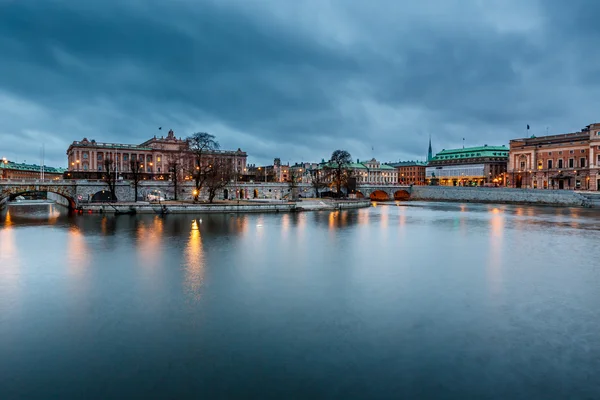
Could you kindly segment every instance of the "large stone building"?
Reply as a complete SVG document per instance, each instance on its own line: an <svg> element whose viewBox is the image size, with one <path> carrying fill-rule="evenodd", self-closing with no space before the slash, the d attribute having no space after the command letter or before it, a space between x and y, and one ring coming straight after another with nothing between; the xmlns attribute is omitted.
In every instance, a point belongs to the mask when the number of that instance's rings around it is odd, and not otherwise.
<svg viewBox="0 0 600 400"><path fill-rule="evenodd" d="M45 166L43 168L39 165L12 162L6 159L0 159L0 179L36 179L53 180L62 179L65 170L61 168L57 168Z"/></svg>
<svg viewBox="0 0 600 400"><path fill-rule="evenodd" d="M180 165L186 165L185 160L192 157L187 150L187 143L185 139L176 138L171 129L166 137L155 137L138 145L98 142L85 138L80 141L74 141L67 150L68 164L68 171L66 176L72 178L85 178L98 179L102 177L105 159L115 160L117 173L126 177L131 171L130 165L132 160L140 160L144 179L167 179L169 159L177 158ZM228 160L235 171L241 172L246 169L247 154L239 149L235 151L212 151L207 155Z"/></svg>
<svg viewBox="0 0 600 400"><path fill-rule="evenodd" d="M600 175L598 171L600 164L600 123L594 123L586 127L579 132L547 136L516 139L510 141L510 151L508 167L508 185L512 187L547 189L567 189L600 190Z"/></svg>
<svg viewBox="0 0 600 400"><path fill-rule="evenodd" d="M503 186L507 167L508 155L509 149L505 146L489 146L485 145L480 147L475 147L447 150L443 150L435 155L429 162L426 171L426 179L428 184L435 185L458 186Z"/></svg>
<svg viewBox="0 0 600 400"><path fill-rule="evenodd" d="M398 176L398 183L402 184L419 185L425 185L426 183L425 175L427 163L426 162L412 161L405 161L403 162L391 163L387 165L389 165L396 168Z"/></svg>

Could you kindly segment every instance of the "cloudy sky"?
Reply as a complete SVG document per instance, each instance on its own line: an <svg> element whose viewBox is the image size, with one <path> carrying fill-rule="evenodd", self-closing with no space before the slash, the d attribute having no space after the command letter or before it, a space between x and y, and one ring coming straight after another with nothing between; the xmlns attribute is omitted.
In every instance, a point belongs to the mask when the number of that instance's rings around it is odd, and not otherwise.
<svg viewBox="0 0 600 400"><path fill-rule="evenodd" d="M216 135L223 148L247 150L250 162L264 164L279 156L284 162L327 158L336 147L349 150L354 158L389 160L425 158L429 134L435 151L461 145L503 144L512 138L524 136L526 123L531 125L531 134L574 132L600 119L600 26L595 17L600 14L599 0L279 0L267 1L239 0L0 0L0 157L38 162L41 144L45 143L47 164L66 167L65 151L71 141L85 138L108 142L138 143L172 128L179 137L203 130Z"/></svg>

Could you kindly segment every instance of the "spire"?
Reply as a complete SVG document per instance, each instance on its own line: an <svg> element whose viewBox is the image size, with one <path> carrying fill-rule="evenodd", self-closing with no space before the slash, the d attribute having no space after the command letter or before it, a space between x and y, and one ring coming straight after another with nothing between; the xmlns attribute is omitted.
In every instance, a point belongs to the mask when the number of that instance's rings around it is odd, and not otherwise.
<svg viewBox="0 0 600 400"><path fill-rule="evenodd" d="M428 149L427 162L431 161L433 157L432 153L431 136L430 134L429 141L429 145Z"/></svg>

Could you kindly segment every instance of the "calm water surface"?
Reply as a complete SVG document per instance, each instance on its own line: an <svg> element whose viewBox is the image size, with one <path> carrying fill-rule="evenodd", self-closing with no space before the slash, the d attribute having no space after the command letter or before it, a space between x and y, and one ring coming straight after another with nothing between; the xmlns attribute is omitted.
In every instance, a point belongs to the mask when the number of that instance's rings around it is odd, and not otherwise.
<svg viewBox="0 0 600 400"><path fill-rule="evenodd" d="M53 206L13 206L0 215L0 398L330 398L600 398L600 210L423 203L412 203L408 206L382 205L357 211L254 215L136 216L67 215Z"/></svg>

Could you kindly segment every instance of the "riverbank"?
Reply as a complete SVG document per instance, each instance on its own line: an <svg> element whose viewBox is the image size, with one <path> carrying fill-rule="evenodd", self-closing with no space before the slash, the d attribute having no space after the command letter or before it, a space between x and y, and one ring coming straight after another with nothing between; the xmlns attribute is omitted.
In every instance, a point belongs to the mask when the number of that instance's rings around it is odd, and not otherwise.
<svg viewBox="0 0 600 400"><path fill-rule="evenodd" d="M257 213L280 212L292 212L311 211L330 210L353 209L370 207L370 200L331 200L311 199L296 202L254 201L224 201L211 204L205 203L173 202L154 203L142 202L100 203L85 204L78 207L78 211L90 213L126 214L130 213L149 214L175 214L198 213Z"/></svg>
<svg viewBox="0 0 600 400"><path fill-rule="evenodd" d="M575 191L565 190L518 189L512 188L459 187L433 186L412 186L410 200L421 201L462 202L509 204L542 205L552 206L575 207L594 207L595 200L591 198L593 195Z"/></svg>

